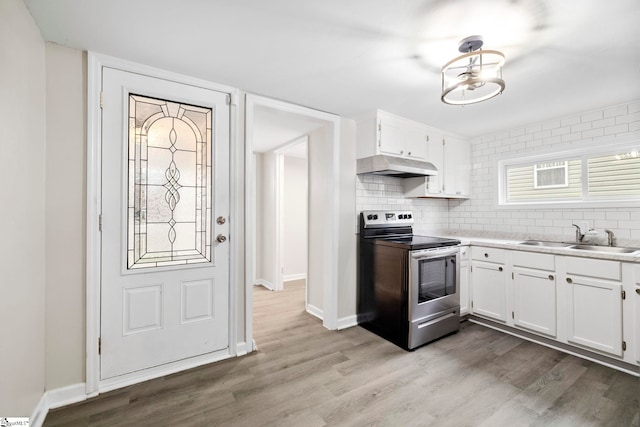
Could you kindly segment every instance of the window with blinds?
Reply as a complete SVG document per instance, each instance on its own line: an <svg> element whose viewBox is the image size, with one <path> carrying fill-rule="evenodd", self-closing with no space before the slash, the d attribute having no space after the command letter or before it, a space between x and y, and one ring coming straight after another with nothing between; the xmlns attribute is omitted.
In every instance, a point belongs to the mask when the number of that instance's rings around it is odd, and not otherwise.
<svg viewBox="0 0 640 427"><path fill-rule="evenodd" d="M572 151L562 153L560 158L555 154L508 160L500 162L501 179L500 204L506 205L513 204L562 202L591 202L617 200L630 201L640 201L640 148L628 146L607 151L600 149L587 152Z"/></svg>

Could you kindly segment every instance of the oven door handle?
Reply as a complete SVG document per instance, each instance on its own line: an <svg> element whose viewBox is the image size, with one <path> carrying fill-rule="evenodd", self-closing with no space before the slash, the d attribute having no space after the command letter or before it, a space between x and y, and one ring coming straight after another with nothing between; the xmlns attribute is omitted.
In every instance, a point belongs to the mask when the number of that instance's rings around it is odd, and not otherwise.
<svg viewBox="0 0 640 427"><path fill-rule="evenodd" d="M439 258L457 254L460 249L459 245L452 248L431 250L415 251L411 252L411 257L416 260L436 258Z"/></svg>

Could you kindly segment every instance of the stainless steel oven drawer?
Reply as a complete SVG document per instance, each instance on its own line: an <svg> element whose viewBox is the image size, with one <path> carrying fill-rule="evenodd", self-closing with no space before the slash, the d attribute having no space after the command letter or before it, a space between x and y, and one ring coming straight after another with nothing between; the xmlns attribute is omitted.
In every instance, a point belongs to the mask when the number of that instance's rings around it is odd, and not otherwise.
<svg viewBox="0 0 640 427"><path fill-rule="evenodd" d="M459 307L443 313L434 319L431 315L427 321L423 318L412 321L409 328L409 349L413 349L424 344L459 330L460 324Z"/></svg>

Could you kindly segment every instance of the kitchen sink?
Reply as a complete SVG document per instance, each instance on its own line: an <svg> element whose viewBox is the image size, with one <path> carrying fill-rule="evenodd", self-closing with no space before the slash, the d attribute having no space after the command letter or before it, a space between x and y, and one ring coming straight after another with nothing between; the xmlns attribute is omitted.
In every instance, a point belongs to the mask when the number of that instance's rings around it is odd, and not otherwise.
<svg viewBox="0 0 640 427"><path fill-rule="evenodd" d="M519 244L532 246L553 247L569 247L575 245L575 243L556 242L552 241L526 240L528 241L519 242Z"/></svg>
<svg viewBox="0 0 640 427"><path fill-rule="evenodd" d="M590 251L603 252L626 254L632 253L640 251L640 248L622 247L599 246L595 245L574 245L569 247L570 249Z"/></svg>

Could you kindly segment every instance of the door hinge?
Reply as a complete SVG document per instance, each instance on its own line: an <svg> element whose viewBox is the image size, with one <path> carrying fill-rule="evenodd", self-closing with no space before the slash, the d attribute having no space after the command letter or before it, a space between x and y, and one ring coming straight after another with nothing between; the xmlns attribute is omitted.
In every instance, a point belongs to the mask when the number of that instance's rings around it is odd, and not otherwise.
<svg viewBox="0 0 640 427"><path fill-rule="evenodd" d="M104 107L104 93L102 90L100 93L100 101L99 99L100 104L100 108L103 109Z"/></svg>
<svg viewBox="0 0 640 427"><path fill-rule="evenodd" d="M514 274L512 271L512 280L514 280L515 279Z"/></svg>
<svg viewBox="0 0 640 427"><path fill-rule="evenodd" d="M226 94L226 104L229 105L231 104L231 96L230 94Z"/></svg>
<svg viewBox="0 0 640 427"><path fill-rule="evenodd" d="M624 290L622 290L621 293L622 300L625 300L626 298L626 291Z"/></svg>
<svg viewBox="0 0 640 427"><path fill-rule="evenodd" d="M98 340L98 354L101 355L101 337L99 337Z"/></svg>
<svg viewBox="0 0 640 427"><path fill-rule="evenodd" d="M102 232L102 214L99 214L98 223L99 232Z"/></svg>
<svg viewBox="0 0 640 427"><path fill-rule="evenodd" d="M622 350L625 351L626 351L627 346L626 341L622 341Z"/></svg>
<svg viewBox="0 0 640 427"><path fill-rule="evenodd" d="M474 304L472 299L471 304L471 308L473 308Z"/></svg>

